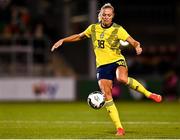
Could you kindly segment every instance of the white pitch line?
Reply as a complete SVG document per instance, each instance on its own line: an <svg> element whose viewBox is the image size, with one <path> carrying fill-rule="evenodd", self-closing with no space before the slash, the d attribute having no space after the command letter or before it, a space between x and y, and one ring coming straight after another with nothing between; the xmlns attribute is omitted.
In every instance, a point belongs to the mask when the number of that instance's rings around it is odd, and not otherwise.
<svg viewBox="0 0 180 140"><path fill-rule="evenodd" d="M19 124L32 124L30 123L37 124L110 124L113 122L109 121L105 122L107 121L49 121L33 120L35 121L31 120L0 120L0 123L3 124L14 124L12 123ZM128 122L122 122L122 123L127 124L131 124L148 125L150 124L155 125L175 125L180 124L180 122L175 122L165 121L161 122L157 121L126 121Z"/></svg>

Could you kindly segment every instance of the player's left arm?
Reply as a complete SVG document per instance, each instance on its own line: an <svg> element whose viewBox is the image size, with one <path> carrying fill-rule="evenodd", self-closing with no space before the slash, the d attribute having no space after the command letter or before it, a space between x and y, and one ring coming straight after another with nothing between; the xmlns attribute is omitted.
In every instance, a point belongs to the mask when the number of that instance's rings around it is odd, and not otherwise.
<svg viewBox="0 0 180 140"><path fill-rule="evenodd" d="M125 40L128 42L135 48L137 56L138 54L139 56L142 52L142 49L140 45L140 42L137 41L130 36Z"/></svg>

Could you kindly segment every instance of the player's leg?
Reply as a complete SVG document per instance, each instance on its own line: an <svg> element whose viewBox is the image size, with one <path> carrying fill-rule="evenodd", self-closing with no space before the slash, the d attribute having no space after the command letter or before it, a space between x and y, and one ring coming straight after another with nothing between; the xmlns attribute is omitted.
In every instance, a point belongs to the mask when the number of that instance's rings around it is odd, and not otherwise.
<svg viewBox="0 0 180 140"><path fill-rule="evenodd" d="M121 131L122 132L118 134L120 135L124 135L124 130L120 121L120 120L119 116L118 111L113 101L112 94L112 80L102 79L101 78L98 82L100 88L102 92L105 96L106 102L106 107L107 111L115 126L117 130Z"/></svg>
<svg viewBox="0 0 180 140"><path fill-rule="evenodd" d="M146 89L143 85L133 78L129 77L128 76L128 71L127 67L121 66L119 66L116 71L116 76L118 81L124 84L129 86L131 88L143 94L148 98L152 99L157 102L161 102L162 99L161 96L156 94L152 93Z"/></svg>

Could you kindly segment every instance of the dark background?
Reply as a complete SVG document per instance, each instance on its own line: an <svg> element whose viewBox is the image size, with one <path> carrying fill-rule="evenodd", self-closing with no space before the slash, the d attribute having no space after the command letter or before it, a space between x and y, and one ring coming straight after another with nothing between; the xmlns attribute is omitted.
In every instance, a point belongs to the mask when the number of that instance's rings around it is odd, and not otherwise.
<svg viewBox="0 0 180 140"><path fill-rule="evenodd" d="M80 77L89 77L91 69L89 47L87 47L92 45L86 40L74 43L66 43L54 53L49 52L51 47L58 39L84 31L88 26L90 24L94 22L89 17L92 10L90 7L91 0L39 0L35 1L31 0L0 0L0 46L21 45L29 45L33 47L33 52L31 72L29 73L25 66L26 64L26 57L23 53L14 55L7 53L1 53L0 60L1 67L0 71L2 76L12 76L27 75L34 76L38 75L43 76L70 75ZM123 52L127 59L130 74L137 75L149 75L149 73L155 76L163 76L170 71L178 73L180 64L179 59L179 29L180 5L178 0L165 1L161 0L154 0L148 1L138 0L134 1L122 0L97 0L96 7L97 5L96 17L101 6L109 2L115 7L115 16L114 21L124 27L132 37L141 42L141 46L143 47L143 54L137 57L131 47L122 48Z"/></svg>

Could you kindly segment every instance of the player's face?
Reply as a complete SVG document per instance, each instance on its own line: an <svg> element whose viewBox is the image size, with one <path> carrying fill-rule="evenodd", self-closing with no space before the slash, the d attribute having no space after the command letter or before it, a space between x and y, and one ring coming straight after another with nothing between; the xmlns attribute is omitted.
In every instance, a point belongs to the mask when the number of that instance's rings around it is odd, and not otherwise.
<svg viewBox="0 0 180 140"><path fill-rule="evenodd" d="M102 13L102 23L104 26L108 26L111 25L112 21L112 20L114 16L113 10L110 8L105 8Z"/></svg>

